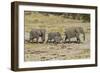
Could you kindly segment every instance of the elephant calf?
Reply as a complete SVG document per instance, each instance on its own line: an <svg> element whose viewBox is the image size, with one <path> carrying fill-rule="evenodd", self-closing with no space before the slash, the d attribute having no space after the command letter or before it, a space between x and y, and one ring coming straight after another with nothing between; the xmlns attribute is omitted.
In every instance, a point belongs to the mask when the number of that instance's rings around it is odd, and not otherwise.
<svg viewBox="0 0 100 73"><path fill-rule="evenodd" d="M80 43L80 34L83 34L83 38L85 41L85 33L82 27L72 27L64 30L66 31L64 32L65 36L65 43L67 39L68 39L70 43L70 39L75 37L77 39L77 43Z"/></svg>
<svg viewBox="0 0 100 73"><path fill-rule="evenodd" d="M39 39L40 37L43 43L45 40L45 34L46 30L44 29L32 29L30 32L30 41L34 42L33 41L35 38L37 43L39 42Z"/></svg>
<svg viewBox="0 0 100 73"><path fill-rule="evenodd" d="M50 32L49 34L48 32L48 37L47 42L50 43L50 42L55 43L60 43L62 39L61 34L58 32Z"/></svg>

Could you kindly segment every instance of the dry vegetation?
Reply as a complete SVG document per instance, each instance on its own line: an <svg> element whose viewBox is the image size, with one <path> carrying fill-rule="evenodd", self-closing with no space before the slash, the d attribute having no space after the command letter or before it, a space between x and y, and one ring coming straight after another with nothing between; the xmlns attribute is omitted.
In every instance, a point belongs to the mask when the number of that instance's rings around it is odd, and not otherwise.
<svg viewBox="0 0 100 73"><path fill-rule="evenodd" d="M81 37L82 43L79 44L75 43L64 43L66 44L62 43L58 44L48 43L49 44L45 43L42 44L38 43L39 44L33 43L27 43L23 44L25 45L25 61L39 61L54 60L63 60L78 59L83 59L90 58L90 23L88 22L82 22L82 20L78 20L67 18L62 17L64 16L51 14L47 15L43 15L42 13L36 12L30 12L29 15L26 11L25 13L25 34L26 32L28 33L30 32L32 28L39 28L46 29L47 31L46 35L47 37L47 33L52 31L53 32L57 31L61 33L64 38L63 34L64 35L63 33L65 28L68 28L74 26L82 26L84 28L86 35L86 39L84 42L82 38Z"/></svg>

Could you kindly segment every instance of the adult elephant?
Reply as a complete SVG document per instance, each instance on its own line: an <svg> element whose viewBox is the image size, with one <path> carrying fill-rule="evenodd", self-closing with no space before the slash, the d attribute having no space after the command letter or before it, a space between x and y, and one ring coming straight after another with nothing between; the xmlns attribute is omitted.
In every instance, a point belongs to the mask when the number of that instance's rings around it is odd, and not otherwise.
<svg viewBox="0 0 100 73"><path fill-rule="evenodd" d="M58 32L52 32L48 33L48 36L47 43L60 43L62 39L61 34Z"/></svg>
<svg viewBox="0 0 100 73"><path fill-rule="evenodd" d="M39 38L41 38L42 42L42 44L45 40L45 34L46 30L44 29L32 29L30 32L30 41L34 42L33 41L35 38L37 43L39 42Z"/></svg>
<svg viewBox="0 0 100 73"><path fill-rule="evenodd" d="M77 43L80 43L80 34L83 34L83 38L85 41L85 33L82 27L72 27L65 29L65 33L64 31L65 37L65 43L67 39L68 39L70 43L70 39L75 37L77 39Z"/></svg>

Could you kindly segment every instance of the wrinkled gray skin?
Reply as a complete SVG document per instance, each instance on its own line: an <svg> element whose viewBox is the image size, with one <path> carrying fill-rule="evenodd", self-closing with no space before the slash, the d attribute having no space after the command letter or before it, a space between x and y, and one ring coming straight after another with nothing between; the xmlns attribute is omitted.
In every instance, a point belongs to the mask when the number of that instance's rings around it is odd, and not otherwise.
<svg viewBox="0 0 100 73"><path fill-rule="evenodd" d="M39 38L41 38L42 42L42 44L45 40L45 34L46 30L44 29L32 29L30 32L30 41L34 42L33 41L35 38L37 43L39 42Z"/></svg>
<svg viewBox="0 0 100 73"><path fill-rule="evenodd" d="M61 34L58 32L52 32L48 33L48 38L47 43L60 43L62 39Z"/></svg>
<svg viewBox="0 0 100 73"><path fill-rule="evenodd" d="M65 43L67 39L68 39L70 43L70 39L76 37L77 41L75 42L80 43L80 34L83 34L83 38L85 41L85 33L82 27L72 27L64 30L66 31L64 32L65 36Z"/></svg>

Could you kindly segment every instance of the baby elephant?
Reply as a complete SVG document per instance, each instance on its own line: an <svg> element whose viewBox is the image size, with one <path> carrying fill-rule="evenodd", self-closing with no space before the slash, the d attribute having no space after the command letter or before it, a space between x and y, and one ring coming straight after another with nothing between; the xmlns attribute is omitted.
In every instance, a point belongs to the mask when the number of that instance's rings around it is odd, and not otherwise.
<svg viewBox="0 0 100 73"><path fill-rule="evenodd" d="M47 43L56 43L56 44L61 42L62 38L60 33L58 32L52 32L48 33L48 38Z"/></svg>
<svg viewBox="0 0 100 73"><path fill-rule="evenodd" d="M68 39L70 43L70 39L75 37L77 39L77 43L80 43L80 34L83 34L83 38L85 41L85 33L82 27L72 27L64 30L66 31L64 32L65 36L65 43L67 39Z"/></svg>
<svg viewBox="0 0 100 73"><path fill-rule="evenodd" d="M44 29L32 29L30 32L30 41L34 42L33 41L35 38L37 43L39 42L39 38L41 38L42 42L42 44L45 40L45 34L46 30Z"/></svg>

